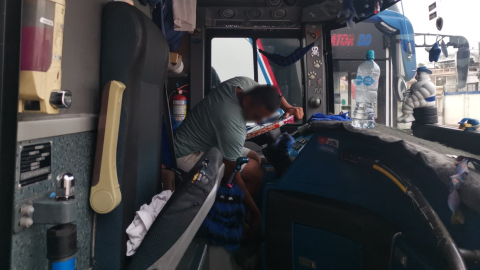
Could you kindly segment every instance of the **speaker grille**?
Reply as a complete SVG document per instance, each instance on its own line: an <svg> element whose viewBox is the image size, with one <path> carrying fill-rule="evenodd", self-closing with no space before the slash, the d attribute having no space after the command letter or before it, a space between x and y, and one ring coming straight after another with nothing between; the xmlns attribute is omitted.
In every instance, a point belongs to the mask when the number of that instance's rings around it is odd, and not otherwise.
<svg viewBox="0 0 480 270"><path fill-rule="evenodd" d="M297 0L284 0L284 4L288 6L294 6L297 2Z"/></svg>
<svg viewBox="0 0 480 270"><path fill-rule="evenodd" d="M276 19L278 19L283 18L286 14L286 10L282 9L277 9L279 10L274 10L272 13L272 17Z"/></svg>
<svg viewBox="0 0 480 270"><path fill-rule="evenodd" d="M282 0L268 0L268 4L272 6L277 6L281 4Z"/></svg>
<svg viewBox="0 0 480 270"><path fill-rule="evenodd" d="M246 16L250 19L256 19L260 18L262 14L262 10L253 8L246 11Z"/></svg>
<svg viewBox="0 0 480 270"><path fill-rule="evenodd" d="M324 11L325 9L327 13L332 16L335 15L339 14L338 13L338 11L334 6L328 5L324 5Z"/></svg>
<svg viewBox="0 0 480 270"><path fill-rule="evenodd" d="M232 9L223 9L222 11L221 9L220 15L224 18L233 18L235 15L235 11Z"/></svg>

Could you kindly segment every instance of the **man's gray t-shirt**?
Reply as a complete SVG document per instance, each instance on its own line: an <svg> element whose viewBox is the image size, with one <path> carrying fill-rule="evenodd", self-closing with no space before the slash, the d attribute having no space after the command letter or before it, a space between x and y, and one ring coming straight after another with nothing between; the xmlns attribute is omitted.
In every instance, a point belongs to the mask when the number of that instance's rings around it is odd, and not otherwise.
<svg viewBox="0 0 480 270"><path fill-rule="evenodd" d="M236 77L223 82L214 89L199 103L189 112L177 131L175 135L175 149L177 158L191 154L199 151L204 152L213 147L218 147L224 158L228 160L234 161L242 155L242 148L244 144L246 136L246 123L240 103L236 95L236 87L240 88L246 92L258 84L253 80L246 77Z"/></svg>

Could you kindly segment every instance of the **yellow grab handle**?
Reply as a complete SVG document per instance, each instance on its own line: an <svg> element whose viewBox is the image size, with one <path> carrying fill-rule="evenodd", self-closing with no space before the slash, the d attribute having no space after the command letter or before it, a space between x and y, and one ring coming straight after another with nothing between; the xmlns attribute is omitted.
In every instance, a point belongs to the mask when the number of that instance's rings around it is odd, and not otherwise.
<svg viewBox="0 0 480 270"><path fill-rule="evenodd" d="M120 203L122 197L118 180L116 164L117 146L119 128L123 93L126 87L123 83L116 81L110 81L104 88L102 96L102 100L98 126L97 144L90 197L90 204L94 211L100 214L105 214L110 212L116 208Z"/></svg>

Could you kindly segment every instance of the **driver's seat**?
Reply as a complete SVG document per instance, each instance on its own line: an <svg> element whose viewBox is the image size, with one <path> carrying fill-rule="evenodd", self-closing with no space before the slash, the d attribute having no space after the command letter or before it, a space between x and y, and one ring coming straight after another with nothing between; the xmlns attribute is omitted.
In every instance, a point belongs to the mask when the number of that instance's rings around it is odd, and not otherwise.
<svg viewBox="0 0 480 270"><path fill-rule="evenodd" d="M192 181L193 176L199 169L203 159L177 183L177 188L150 228L138 250L132 257L126 257L127 228L134 218L136 212L144 203L150 203L153 196L161 191L161 149L162 119L169 52L166 39L158 27L144 14L136 8L123 2L110 2L104 6L102 27L101 68L101 81L102 87L112 81L122 82L126 87L123 95L116 153L116 168L121 195L121 202L114 210L106 214L97 214L95 223L94 256L94 269L175 269L214 202L218 183L223 176L223 168L222 157L218 149L212 149L204 154L210 161L206 177L199 181ZM97 147L97 152L103 149ZM102 132L97 135L101 138Z"/></svg>

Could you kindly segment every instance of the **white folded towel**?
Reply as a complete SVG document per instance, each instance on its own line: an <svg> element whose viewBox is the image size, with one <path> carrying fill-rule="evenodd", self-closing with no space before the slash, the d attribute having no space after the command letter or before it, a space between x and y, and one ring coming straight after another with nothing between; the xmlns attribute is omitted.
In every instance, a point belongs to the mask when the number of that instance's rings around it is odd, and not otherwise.
<svg viewBox="0 0 480 270"><path fill-rule="evenodd" d="M142 205L139 211L137 211L136 215L133 221L129 226L126 231L129 238L127 242L127 256L131 256L134 255L144 238L147 232L153 223L155 219L168 201L172 194L172 190L167 190L156 195L152 198L152 202L148 205L146 204Z"/></svg>
<svg viewBox="0 0 480 270"><path fill-rule="evenodd" d="M196 12L197 0L172 0L172 6L174 22L174 31L186 31L191 32L195 30L196 24Z"/></svg>

